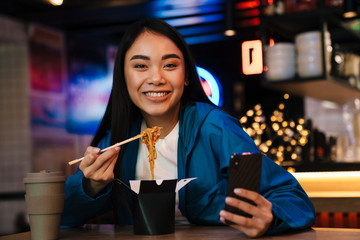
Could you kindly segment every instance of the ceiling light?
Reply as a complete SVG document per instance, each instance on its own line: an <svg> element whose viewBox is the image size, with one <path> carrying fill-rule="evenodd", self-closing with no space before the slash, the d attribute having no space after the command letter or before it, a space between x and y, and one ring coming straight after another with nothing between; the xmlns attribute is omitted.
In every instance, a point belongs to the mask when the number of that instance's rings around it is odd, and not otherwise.
<svg viewBox="0 0 360 240"><path fill-rule="evenodd" d="M356 0L344 0L344 12L343 16L346 18L352 18L357 16L357 4Z"/></svg>
<svg viewBox="0 0 360 240"><path fill-rule="evenodd" d="M61 6L63 4L63 0L49 0L49 3L55 6Z"/></svg>
<svg viewBox="0 0 360 240"><path fill-rule="evenodd" d="M232 0L230 0L226 2L225 13L225 19L226 23L225 28L224 35L229 36L233 36L237 33L236 32L234 28L234 4Z"/></svg>
<svg viewBox="0 0 360 240"><path fill-rule="evenodd" d="M229 30L225 30L224 33L225 36L234 36L236 33L236 31L232 29L227 29Z"/></svg>

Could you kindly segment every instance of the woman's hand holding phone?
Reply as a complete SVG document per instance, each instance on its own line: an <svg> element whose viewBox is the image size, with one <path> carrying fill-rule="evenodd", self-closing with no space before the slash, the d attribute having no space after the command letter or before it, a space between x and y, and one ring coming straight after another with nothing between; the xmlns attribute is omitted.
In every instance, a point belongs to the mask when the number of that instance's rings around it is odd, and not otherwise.
<svg viewBox="0 0 360 240"><path fill-rule="evenodd" d="M236 196L246 199L251 200L255 205L252 204L234 197L226 197L226 204L230 206L240 210L252 216L251 218L234 213L224 210L220 211L220 220L225 223L231 222L230 226L237 229L241 231L245 234L250 237L258 237L264 234L269 228L273 220L272 208L272 204L257 192L252 191L240 188L235 188L234 192Z"/></svg>
<svg viewBox="0 0 360 240"><path fill-rule="evenodd" d="M226 205L225 210L220 211L220 220L230 226L240 230L250 237L256 237L260 236L266 232L271 224L273 219L272 208L272 204L258 193L260 186L262 163L262 154L259 152L246 152L238 154L234 154L230 157L227 196L225 201Z"/></svg>

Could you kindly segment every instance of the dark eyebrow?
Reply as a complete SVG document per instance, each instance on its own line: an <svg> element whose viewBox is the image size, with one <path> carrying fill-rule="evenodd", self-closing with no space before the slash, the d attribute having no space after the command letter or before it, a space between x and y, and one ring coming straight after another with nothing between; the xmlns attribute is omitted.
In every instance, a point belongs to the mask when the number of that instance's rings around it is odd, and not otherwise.
<svg viewBox="0 0 360 240"><path fill-rule="evenodd" d="M150 60L150 58L146 56L142 55L133 55L135 56L131 57L130 61L131 60L137 59Z"/></svg>
<svg viewBox="0 0 360 240"><path fill-rule="evenodd" d="M180 59L180 57L176 54L168 54L164 56L163 55L162 60L165 60L171 58L176 58Z"/></svg>
<svg viewBox="0 0 360 240"><path fill-rule="evenodd" d="M135 55L129 60L140 59L145 60L149 60L151 59L147 56L141 55ZM176 54L166 54L168 55L164 55L162 58L162 60L165 60L171 58L176 58L180 59L180 57Z"/></svg>

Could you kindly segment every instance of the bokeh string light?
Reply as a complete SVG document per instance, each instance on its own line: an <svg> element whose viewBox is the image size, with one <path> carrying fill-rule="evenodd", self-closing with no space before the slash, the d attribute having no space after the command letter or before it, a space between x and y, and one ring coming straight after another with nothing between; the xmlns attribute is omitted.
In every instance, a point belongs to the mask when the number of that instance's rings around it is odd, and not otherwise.
<svg viewBox="0 0 360 240"><path fill-rule="evenodd" d="M283 99L284 102L279 104L277 107L267 119L264 115L260 104L255 105L252 109L248 110L244 116L239 119L244 129L263 153L280 165L286 167L291 167L287 170L292 171L292 167L301 162L302 158L302 151L304 147L308 142L308 138L310 131L304 127L305 119L301 118L294 120L285 118L286 103L289 98L289 94L284 94Z"/></svg>

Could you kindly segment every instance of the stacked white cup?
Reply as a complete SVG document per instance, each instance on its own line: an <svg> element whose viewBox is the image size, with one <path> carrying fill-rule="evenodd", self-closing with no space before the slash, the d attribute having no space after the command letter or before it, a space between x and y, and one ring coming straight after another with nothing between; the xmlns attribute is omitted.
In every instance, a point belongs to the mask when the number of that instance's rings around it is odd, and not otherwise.
<svg viewBox="0 0 360 240"><path fill-rule="evenodd" d="M277 43L270 47L268 45L265 50L265 59L267 70L265 74L268 80L273 80L271 81L290 79L294 77L296 72L295 51L295 44L291 43L287 43L283 42L284 43Z"/></svg>
<svg viewBox="0 0 360 240"><path fill-rule="evenodd" d="M295 35L295 39L297 54L297 72L300 77L317 77L323 75L323 65L322 42L321 31L311 31L305 32ZM327 70L328 71L330 67L330 61L332 49L331 44L330 33L326 31L324 33L324 43L325 55Z"/></svg>

